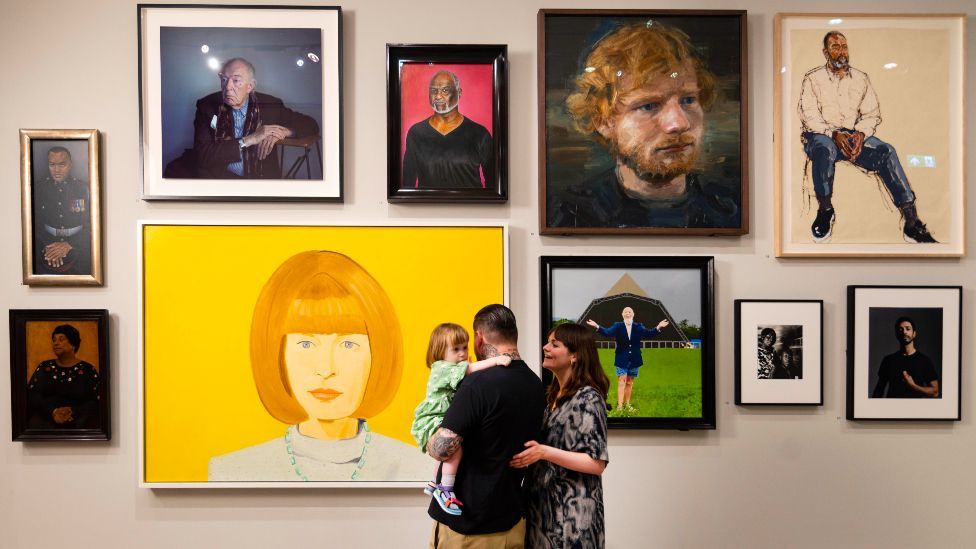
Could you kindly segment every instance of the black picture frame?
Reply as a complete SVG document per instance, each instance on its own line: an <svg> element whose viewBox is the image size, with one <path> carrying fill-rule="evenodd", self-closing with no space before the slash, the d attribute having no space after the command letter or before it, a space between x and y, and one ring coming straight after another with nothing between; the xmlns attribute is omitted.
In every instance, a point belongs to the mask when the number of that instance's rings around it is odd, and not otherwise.
<svg viewBox="0 0 976 549"><path fill-rule="evenodd" d="M508 199L508 45L387 44L387 156L388 162L387 199L394 203L505 203ZM479 95L471 94L471 112L476 112L481 123L490 114L491 159L489 164L492 173L485 173L484 164L478 168L483 187L455 187L421 188L419 179L415 179L414 188L403 185L406 136L411 127L418 126L427 118L417 118L423 114L430 117L431 109L429 99L424 111L414 107L417 92L410 89L408 106L404 107L403 69L407 66L416 66L425 73L436 71L438 65L465 65L470 71L474 66L485 65L490 71L491 82L486 86L482 79L488 71L480 70L477 79ZM465 115L465 77L456 75L462 92L458 100L458 111ZM477 126L486 127L467 115L466 120ZM484 104L489 89L491 93L490 104ZM414 75L419 82L422 78L419 73ZM403 123L405 115L412 121Z"/></svg>
<svg viewBox="0 0 976 549"><path fill-rule="evenodd" d="M343 69L343 24L341 7L310 5L147 4L136 5L140 145L141 199L148 201L273 202L344 202ZM255 90L262 124L301 128L300 133L278 140L268 156L245 166L260 165L260 173L242 178L218 167L231 155L241 158L232 145L239 143L241 150L259 148L259 143L247 144L217 128L218 115L227 111L218 93L222 87L216 77L222 63L237 58L248 59L254 69ZM245 22L228 27L229 20ZM198 141L209 145L198 148Z"/></svg>
<svg viewBox="0 0 976 549"><path fill-rule="evenodd" d="M646 310L668 319L671 324L660 333L671 334L671 340L658 342L657 350L680 353L697 350L700 376L684 376L690 386L675 388L700 396L695 406L700 412L690 415L669 415L614 417L612 410L608 415L608 427L622 429L670 429L683 430L716 429L714 338L714 258L707 256L541 256L540 261L540 290L541 300L540 335L544 345L552 327L564 319L583 322L592 316L602 326L620 315L619 305L636 308L635 323ZM685 287L679 296L655 298L647 293L632 276L640 277L657 275L658 287ZM695 356L672 356L665 363L676 366L696 362ZM599 277L601 287L588 289L577 287ZM605 351L601 359L605 371L615 372ZM571 296L577 302L572 305L561 303L564 299L557 294ZM611 386L611 400L619 380L609 374ZM543 380L546 385L552 382L552 374L543 369ZM557 319L560 310L580 312ZM675 281L668 286L663 285L664 277L674 277ZM688 338L685 332L698 331L698 338ZM669 406L669 402L661 401L652 407L661 408ZM688 320L688 316L699 322L698 327ZM610 342L597 345L609 350ZM635 391L641 388L635 381ZM673 315L672 310L683 312ZM686 323L678 322L682 316Z"/></svg>
<svg viewBox="0 0 976 549"><path fill-rule="evenodd" d="M848 285L847 290L847 396L846 419L861 421L892 420L899 421L960 421L962 409L962 286L912 286ZM911 329L909 354L906 340L898 332L906 319ZM931 398L915 397L924 391L933 388L932 382L937 382L938 393ZM904 372L909 372L911 383L906 378L903 385ZM906 362L904 357L923 355ZM936 371L926 373L928 367Z"/></svg>
<svg viewBox="0 0 976 549"><path fill-rule="evenodd" d="M107 441L111 439L111 397L110 393L111 361L109 345L109 312L104 309L41 309L27 310L11 309L9 313L11 390L12 441ZM29 393L33 383L48 384L72 382L72 375L91 377L91 372L86 370L85 363L97 370L98 378L85 386L89 402L83 402L84 412L77 409L79 405L68 406L70 419L55 419L53 410L51 420L31 408L35 407L47 407L64 402L41 402L39 398L51 399L64 397L47 392L32 397ZM36 358L53 356L51 349L54 329L64 324L71 325L80 336L75 366L65 368L65 372L58 372L55 360L42 360L33 368ZM38 369L43 367L55 373L45 379ZM84 426L54 426L76 421L85 422ZM95 341L89 341L92 331L96 332Z"/></svg>
<svg viewBox="0 0 976 549"><path fill-rule="evenodd" d="M539 232L545 235L632 235L737 236L749 233L749 139L747 13L743 10L543 9L537 13L538 61ZM615 130L620 127L653 127L654 121L642 119L626 125L616 119L604 124L593 117L605 116L604 94L613 101L631 94L626 74L628 67L585 66L594 46L620 31L631 35L609 47L597 59L626 59L625 53L662 41L693 53L718 84L710 91L696 97L693 104L703 108L689 115L690 125L674 138L655 137L662 132L629 137ZM642 201L619 189L620 165L614 160L624 148L610 145L608 141L652 144L652 140L663 148L676 139L694 147L697 157L685 153L678 174L688 178L668 182L673 192L663 193L652 189ZM643 165L644 172L675 173L673 159L660 159L658 167L636 160L652 153L635 149L621 165ZM678 30L669 37L646 38L625 29L657 25ZM681 69L659 74L664 78L683 78ZM719 207L707 210L694 205L707 202ZM567 100L577 92L574 102L576 114Z"/></svg>
<svg viewBox="0 0 976 549"><path fill-rule="evenodd" d="M734 385L736 405L761 406L822 406L824 397L824 376L823 300L736 299L734 303ZM758 379L756 355L763 333L772 330L774 347L769 355L776 366ZM774 358L784 353L792 360L792 365L783 365L787 358Z"/></svg>

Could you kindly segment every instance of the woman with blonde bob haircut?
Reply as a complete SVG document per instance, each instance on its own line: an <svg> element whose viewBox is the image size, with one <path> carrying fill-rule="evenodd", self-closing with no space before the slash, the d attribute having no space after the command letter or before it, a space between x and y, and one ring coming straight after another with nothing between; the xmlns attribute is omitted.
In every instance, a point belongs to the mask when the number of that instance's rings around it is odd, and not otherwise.
<svg viewBox="0 0 976 549"><path fill-rule="evenodd" d="M370 431L366 421L386 409L399 389L403 366L402 337L394 307L382 287L364 268L343 254L327 251L306 251L290 257L271 275L257 299L252 320L250 349L252 372L260 400L270 415L289 426L283 437L211 459L209 480L410 480L423 478L430 464L409 445Z"/></svg>

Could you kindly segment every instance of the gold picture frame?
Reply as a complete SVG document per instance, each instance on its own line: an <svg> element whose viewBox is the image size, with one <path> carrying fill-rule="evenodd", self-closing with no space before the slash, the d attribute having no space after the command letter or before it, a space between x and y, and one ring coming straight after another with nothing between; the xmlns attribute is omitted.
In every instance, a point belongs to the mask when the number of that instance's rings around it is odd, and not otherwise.
<svg viewBox="0 0 976 549"><path fill-rule="evenodd" d="M21 187L23 250L23 284L30 286L101 286L103 282L101 243L101 181L99 132L94 129L51 130L47 129L20 129L21 157Z"/></svg>

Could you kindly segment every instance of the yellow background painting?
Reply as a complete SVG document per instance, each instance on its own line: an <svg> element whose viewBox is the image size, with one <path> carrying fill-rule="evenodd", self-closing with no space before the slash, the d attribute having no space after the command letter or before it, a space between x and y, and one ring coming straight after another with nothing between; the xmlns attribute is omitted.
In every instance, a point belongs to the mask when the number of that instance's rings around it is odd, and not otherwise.
<svg viewBox="0 0 976 549"><path fill-rule="evenodd" d="M52 333L57 326L65 324L71 325L79 331L81 341L76 357L93 365L96 371L100 371L100 363L98 353L98 321L59 320L52 321L26 321L26 329L27 373L25 378L29 381L40 362L56 358L52 346Z"/></svg>
<svg viewBox="0 0 976 549"><path fill-rule="evenodd" d="M144 449L146 482L206 482L208 459L282 436L287 426L271 417L260 402L251 372L249 342L252 312L259 293L271 274L287 259L304 250L326 250L344 254L361 265L384 288L396 310L403 334L404 368L401 385L391 405L368 422L373 431L415 445L409 431L415 406L423 399L428 371L424 360L430 332L440 322L455 322L469 329L472 317L484 304L504 302L505 247L502 227L361 227L145 225L144 229Z"/></svg>

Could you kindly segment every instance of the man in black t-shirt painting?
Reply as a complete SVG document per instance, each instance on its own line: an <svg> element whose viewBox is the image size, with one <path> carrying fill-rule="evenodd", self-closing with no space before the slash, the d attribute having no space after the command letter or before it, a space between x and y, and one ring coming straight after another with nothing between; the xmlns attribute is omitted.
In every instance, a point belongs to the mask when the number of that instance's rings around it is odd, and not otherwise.
<svg viewBox="0 0 976 549"><path fill-rule="evenodd" d="M871 397L876 398L940 398L940 384L936 370L928 356L917 350L915 346L915 340L918 333L911 318L902 316L895 321L895 335L901 347L899 351L883 357L878 374L879 378Z"/></svg>
<svg viewBox="0 0 976 549"><path fill-rule="evenodd" d="M449 515L433 500L428 512L435 522L429 547L436 549L473 546L489 548L521 547L524 542L525 525L521 487L525 469L509 467L510 459L524 448L524 443L539 436L546 402L541 381L520 357L517 346L518 332L514 314L505 305L484 306L476 315L473 322L475 351L479 360L505 354L513 358L510 366L490 368L466 376L461 383L440 427L429 439L427 449L430 455L440 461L447 460L463 443L464 455L456 475L455 494L463 504L461 515Z"/></svg>
<svg viewBox="0 0 976 549"><path fill-rule="evenodd" d="M449 71L440 71L431 79L429 87L429 101L435 114L411 126L407 133L403 163L403 188L482 188L494 182L492 137L486 128L461 114L458 107L461 95L460 83L456 75Z"/></svg>

